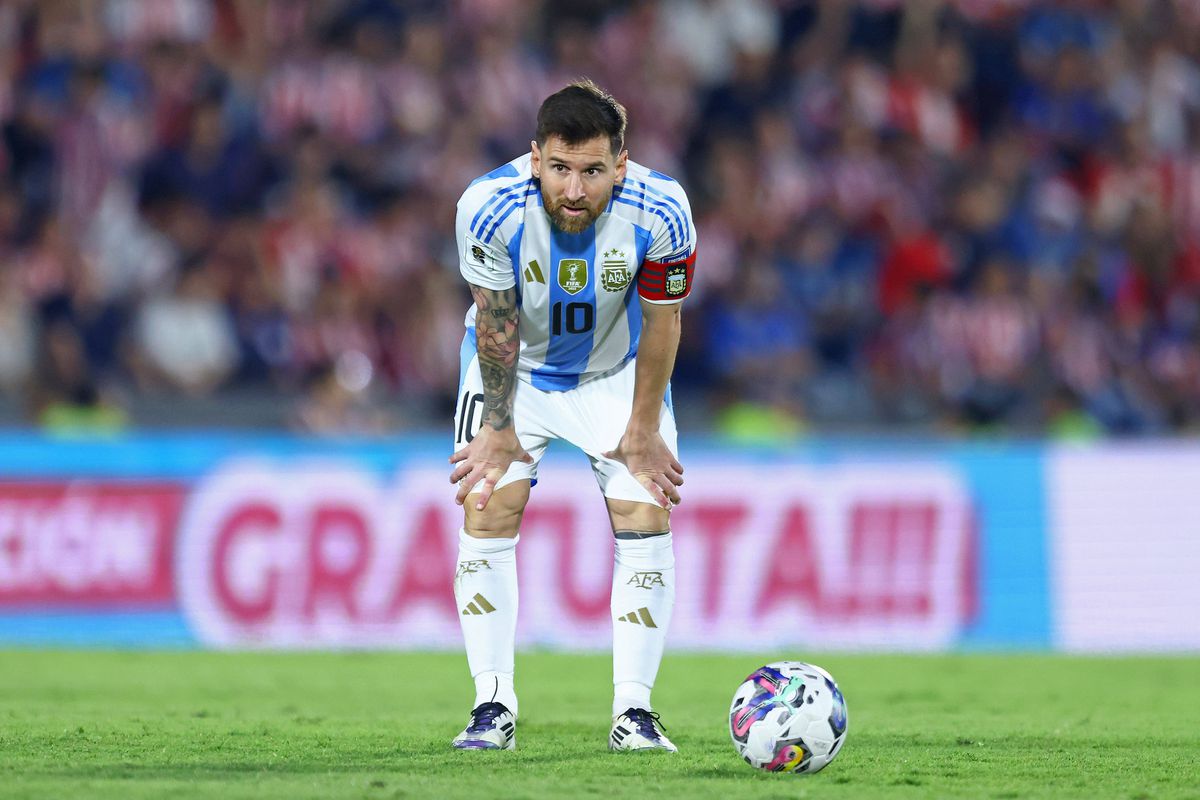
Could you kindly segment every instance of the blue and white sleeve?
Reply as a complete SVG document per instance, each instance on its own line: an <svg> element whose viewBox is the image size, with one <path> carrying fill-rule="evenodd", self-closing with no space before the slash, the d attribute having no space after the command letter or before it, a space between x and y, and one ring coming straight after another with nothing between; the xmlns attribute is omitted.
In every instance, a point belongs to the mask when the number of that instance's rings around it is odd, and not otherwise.
<svg viewBox="0 0 1200 800"><path fill-rule="evenodd" d="M478 191L472 186L463 195L458 204L456 222L456 240L461 274L471 284L495 290L509 289L516 283L510 256L500 234L484 238L477 234L478 222L473 226L472 222L485 212L491 193Z"/></svg>

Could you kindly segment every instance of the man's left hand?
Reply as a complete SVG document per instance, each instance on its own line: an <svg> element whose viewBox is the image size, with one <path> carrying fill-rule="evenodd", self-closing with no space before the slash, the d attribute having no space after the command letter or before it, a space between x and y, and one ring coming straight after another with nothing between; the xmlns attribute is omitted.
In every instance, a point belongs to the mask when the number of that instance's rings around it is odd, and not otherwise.
<svg viewBox="0 0 1200 800"><path fill-rule="evenodd" d="M647 489L661 507L668 509L682 502L677 487L684 485L683 467L671 452L658 431L642 434L626 430L616 448L601 455L623 463L634 477Z"/></svg>

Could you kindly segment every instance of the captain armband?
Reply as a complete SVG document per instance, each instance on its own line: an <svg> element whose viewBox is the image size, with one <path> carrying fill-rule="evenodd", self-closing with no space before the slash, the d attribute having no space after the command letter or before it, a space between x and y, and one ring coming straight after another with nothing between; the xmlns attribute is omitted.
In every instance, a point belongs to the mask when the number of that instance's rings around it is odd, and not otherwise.
<svg viewBox="0 0 1200 800"><path fill-rule="evenodd" d="M681 300L689 294L692 286L696 254L694 250L690 255L681 260L669 262L656 262L647 260L642 264L638 279L638 292L640 297L649 301L667 302Z"/></svg>

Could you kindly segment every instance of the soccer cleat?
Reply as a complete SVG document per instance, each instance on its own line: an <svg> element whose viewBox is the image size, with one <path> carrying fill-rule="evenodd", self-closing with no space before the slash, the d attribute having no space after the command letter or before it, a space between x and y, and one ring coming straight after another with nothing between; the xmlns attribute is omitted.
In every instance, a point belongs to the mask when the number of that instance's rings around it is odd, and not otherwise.
<svg viewBox="0 0 1200 800"><path fill-rule="evenodd" d="M466 750L483 749L498 749L511 750L515 749L515 716L505 705L495 702L487 702L479 705L471 711L471 722L452 742L453 748Z"/></svg>
<svg viewBox="0 0 1200 800"><path fill-rule="evenodd" d="M631 707L624 712L614 717L609 742L609 749L615 751L654 750L663 750L669 752L678 752L677 748L666 736L657 713L643 709Z"/></svg>

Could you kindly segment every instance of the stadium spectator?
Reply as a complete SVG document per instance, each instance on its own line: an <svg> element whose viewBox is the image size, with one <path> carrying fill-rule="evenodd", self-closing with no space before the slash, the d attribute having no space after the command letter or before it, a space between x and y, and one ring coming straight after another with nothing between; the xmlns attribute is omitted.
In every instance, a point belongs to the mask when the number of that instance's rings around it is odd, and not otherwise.
<svg viewBox="0 0 1200 800"><path fill-rule="evenodd" d="M1186 0L1123 4L951 0L812 3L789 0L588 3L496 2L113 0L61 5L14 0L0 5L0 327L0 389L36 422L38 404L21 403L36 376L35 357L69 324L96 385L125 399L134 425L146 404L220 403L226 391L284 394L277 422L286 427L297 388L351 350L372 362L372 402L394 404L390 426L437 426L457 380L442 369L454 307L470 302L451 275L456 188L528 144L531 112L550 88L585 73L631 101L630 154L683 178L706 249L676 373L693 405L678 410L684 424L712 425L742 397L813 431L897 423L920 429L1050 431L1064 415L1083 415L1108 435L1200 429L1200 17ZM768 391L749 353L733 369L710 347L729 326L753 327L757 308L787 353ZM190 339L173 310L183 304L210 349L181 349L165 372L156 348ZM946 321L981 310L994 322L968 346L942 330Z"/></svg>
<svg viewBox="0 0 1200 800"><path fill-rule="evenodd" d="M214 265L207 261L198 261L185 266L172 292L151 298L141 305L133 337L137 351L142 357L135 362L141 383L147 389L164 388L178 392L197 393L210 391L220 386L236 369L238 353L233 325L227 308L218 301L214 279Z"/></svg>

